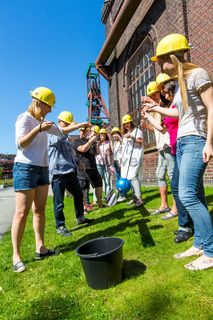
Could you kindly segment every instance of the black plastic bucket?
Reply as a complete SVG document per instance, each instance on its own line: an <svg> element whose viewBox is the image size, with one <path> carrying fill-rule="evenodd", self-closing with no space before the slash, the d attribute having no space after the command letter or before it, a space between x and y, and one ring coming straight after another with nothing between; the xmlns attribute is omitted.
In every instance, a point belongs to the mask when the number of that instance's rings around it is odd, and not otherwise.
<svg viewBox="0 0 213 320"><path fill-rule="evenodd" d="M81 245L76 249L76 253L80 258L81 262L87 282L90 287L94 289L105 289L115 285L122 281L123 269L123 246L124 242L121 238L107 237L101 237L86 242Z"/></svg>

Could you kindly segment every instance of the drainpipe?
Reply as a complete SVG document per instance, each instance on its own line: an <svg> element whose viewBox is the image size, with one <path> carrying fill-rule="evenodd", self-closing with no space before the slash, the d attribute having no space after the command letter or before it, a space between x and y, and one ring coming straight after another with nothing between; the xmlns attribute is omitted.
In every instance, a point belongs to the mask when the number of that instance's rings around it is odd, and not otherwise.
<svg viewBox="0 0 213 320"><path fill-rule="evenodd" d="M108 76L105 64L113 51L131 19L138 7L141 2L141 0L125 0L109 33L105 41L96 61L96 66L97 70L101 73L106 80L110 80L110 77Z"/></svg>

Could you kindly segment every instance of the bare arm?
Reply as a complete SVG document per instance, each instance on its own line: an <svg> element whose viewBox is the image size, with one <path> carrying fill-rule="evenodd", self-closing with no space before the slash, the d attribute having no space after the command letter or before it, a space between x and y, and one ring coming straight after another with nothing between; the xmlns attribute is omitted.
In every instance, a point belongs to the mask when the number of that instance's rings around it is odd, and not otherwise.
<svg viewBox="0 0 213 320"><path fill-rule="evenodd" d="M141 121L141 128L146 128L148 130L153 132L154 131L153 127L149 124L143 119Z"/></svg>
<svg viewBox="0 0 213 320"><path fill-rule="evenodd" d="M19 145L23 148L25 148L31 144L31 143L34 139L40 132L47 131L52 127L53 123L54 122L51 122L45 121L32 129L29 133L19 139Z"/></svg>
<svg viewBox="0 0 213 320"><path fill-rule="evenodd" d="M203 161L205 162L209 162L212 157L213 159L213 87L211 86L206 90L200 93L201 98L205 106L206 106L208 115L207 116L207 138L203 151Z"/></svg>
<svg viewBox="0 0 213 320"><path fill-rule="evenodd" d="M96 138L98 137L94 136L88 140L85 144L78 147L77 150L82 153L83 153L87 152L90 148L90 147L92 144L94 142L98 139ZM96 148L97 150L97 145Z"/></svg>
<svg viewBox="0 0 213 320"><path fill-rule="evenodd" d="M76 130L80 128L81 127L89 126L90 125L86 122L82 122L84 123L72 123L68 126L63 128L62 130L63 134L67 134Z"/></svg>
<svg viewBox="0 0 213 320"><path fill-rule="evenodd" d="M179 117L179 113L177 108L168 108L160 107L159 105L155 105L148 103L146 105L145 103L146 111L147 112L149 112L154 111L166 116L177 118Z"/></svg>

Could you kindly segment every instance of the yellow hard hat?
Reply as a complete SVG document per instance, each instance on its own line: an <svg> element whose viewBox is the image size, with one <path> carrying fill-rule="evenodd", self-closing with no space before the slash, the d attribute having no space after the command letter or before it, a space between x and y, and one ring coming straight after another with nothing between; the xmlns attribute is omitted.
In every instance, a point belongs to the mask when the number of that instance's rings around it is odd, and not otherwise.
<svg viewBox="0 0 213 320"><path fill-rule="evenodd" d="M120 129L117 127L113 127L111 132L112 134L117 133L121 133Z"/></svg>
<svg viewBox="0 0 213 320"><path fill-rule="evenodd" d="M80 127L80 131L90 131L90 127Z"/></svg>
<svg viewBox="0 0 213 320"><path fill-rule="evenodd" d="M122 119L122 124L129 123L127 122L132 122L133 120L131 115L127 114L123 116Z"/></svg>
<svg viewBox="0 0 213 320"><path fill-rule="evenodd" d="M73 122L73 116L70 112L66 111L63 111L59 114L58 119L65 122L69 124L72 122Z"/></svg>
<svg viewBox="0 0 213 320"><path fill-rule="evenodd" d="M159 85L160 85L166 82L172 80L170 79L174 79L172 78L166 74L165 73L161 73L157 75L156 79L156 83Z"/></svg>
<svg viewBox="0 0 213 320"><path fill-rule="evenodd" d="M92 125L91 131L96 132L94 133L98 134L100 133L100 129L99 126L95 125L93 127Z"/></svg>
<svg viewBox="0 0 213 320"><path fill-rule="evenodd" d="M55 103L55 96L53 92L48 88L44 87L39 87L30 92L30 93L32 97L45 103L51 107L53 107Z"/></svg>
<svg viewBox="0 0 213 320"><path fill-rule="evenodd" d="M103 134L107 134L106 130L107 129L103 128L99 130L101 131L98 133Z"/></svg>
<svg viewBox="0 0 213 320"><path fill-rule="evenodd" d="M156 81L151 81L153 82L149 82L148 86L147 84L147 90L146 88L147 94L149 96L157 92L160 92L160 90L158 86Z"/></svg>
<svg viewBox="0 0 213 320"><path fill-rule="evenodd" d="M170 34L163 38L158 44L156 50L156 55L151 58L152 61L155 62L157 61L157 57L173 53L182 51L183 52L187 51L191 48L190 47L187 40L185 36L181 34Z"/></svg>

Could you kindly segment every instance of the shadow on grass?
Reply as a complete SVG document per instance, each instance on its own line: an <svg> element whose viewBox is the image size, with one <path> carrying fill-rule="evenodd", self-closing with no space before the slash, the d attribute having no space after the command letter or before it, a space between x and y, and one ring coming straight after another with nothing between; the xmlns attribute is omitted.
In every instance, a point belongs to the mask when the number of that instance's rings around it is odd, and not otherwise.
<svg viewBox="0 0 213 320"><path fill-rule="evenodd" d="M127 280L138 276L145 273L146 269L146 266L141 262L137 260L124 260L123 271L123 280Z"/></svg>
<svg viewBox="0 0 213 320"><path fill-rule="evenodd" d="M144 319L148 320L159 319L163 319L165 315L169 315L172 320L173 305L174 303L173 298L171 294L167 289L167 291L163 288L154 288L157 290L149 292L149 299L147 303L146 304L142 303L140 309L139 307L135 310L134 311L134 317L138 319Z"/></svg>
<svg viewBox="0 0 213 320"><path fill-rule="evenodd" d="M62 252L64 252L74 250L80 245L87 241L97 238L102 237L108 237L115 236L119 231L119 233L123 231L127 228L136 226L137 225L141 236L141 240L143 247L146 247L155 246L155 243L151 235L147 226L147 223L151 221L148 219L144 219L132 221L129 219L127 220L122 222L114 226L91 233L85 235L76 241L71 242L69 245L61 245L57 246L57 250L58 249Z"/></svg>
<svg viewBox="0 0 213 320"><path fill-rule="evenodd" d="M162 225L152 225L154 226L150 226L149 229L150 230L155 230L164 228L164 226Z"/></svg>
<svg viewBox="0 0 213 320"><path fill-rule="evenodd" d="M59 295L54 295L47 298L46 297L42 297L41 299L33 301L30 303L26 312L26 316L18 319L23 320L56 320L61 319L59 320L72 319L76 319L80 316L81 318L81 314L79 308L79 303L75 301L72 297L63 297Z"/></svg>

